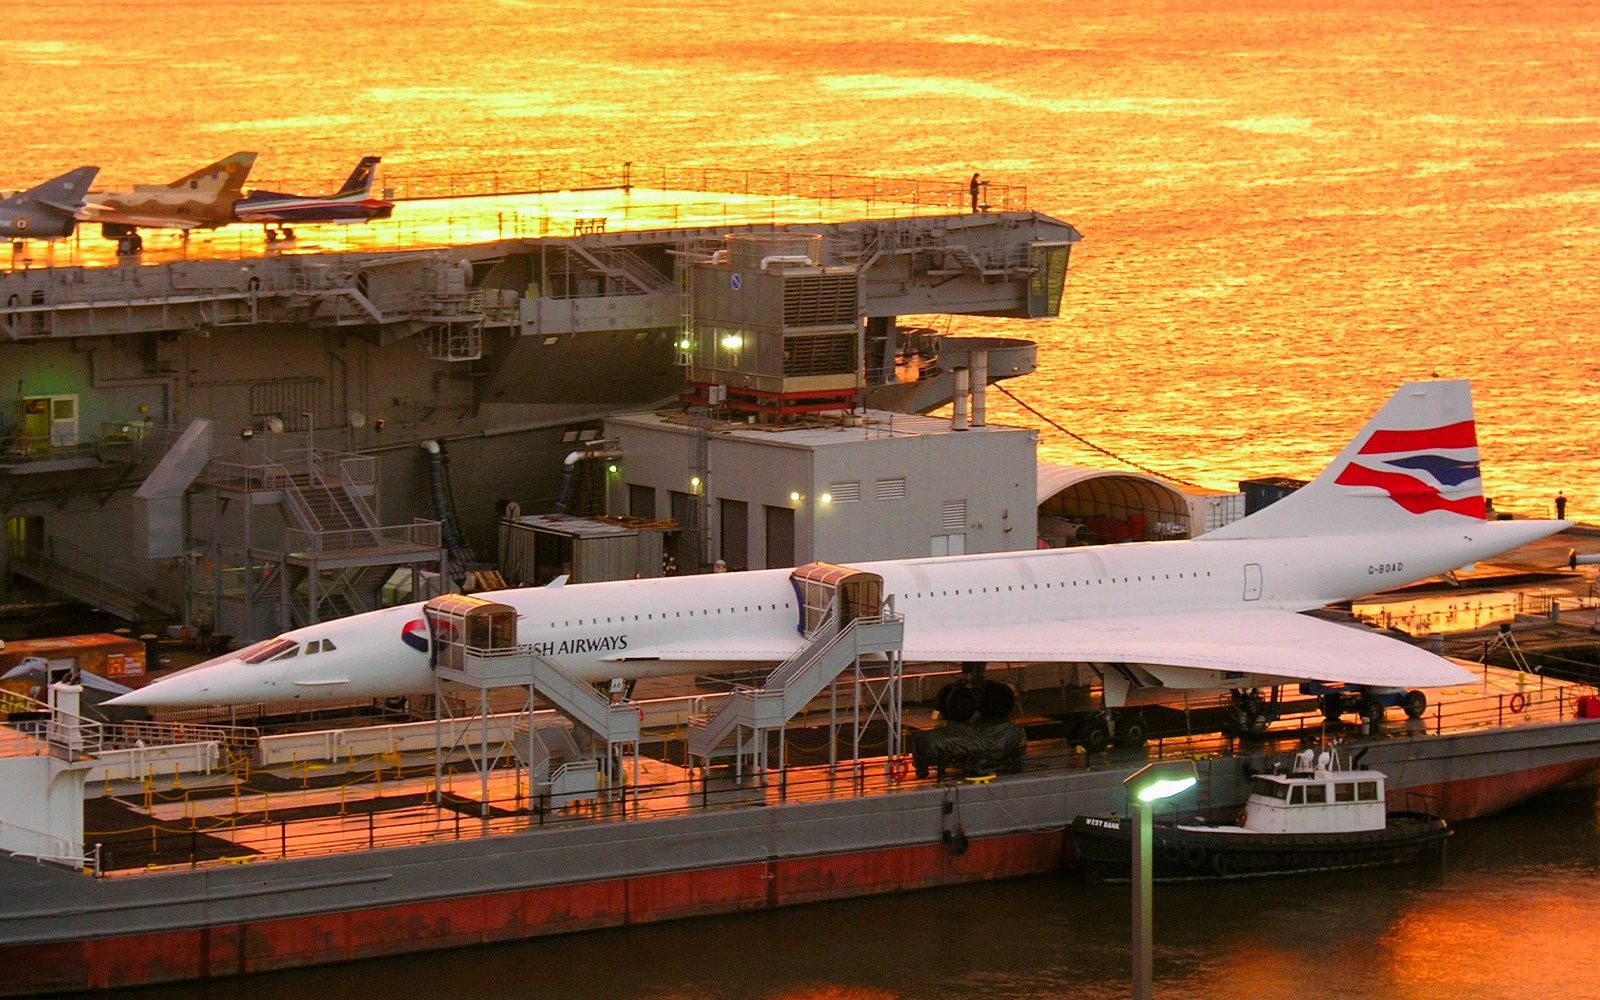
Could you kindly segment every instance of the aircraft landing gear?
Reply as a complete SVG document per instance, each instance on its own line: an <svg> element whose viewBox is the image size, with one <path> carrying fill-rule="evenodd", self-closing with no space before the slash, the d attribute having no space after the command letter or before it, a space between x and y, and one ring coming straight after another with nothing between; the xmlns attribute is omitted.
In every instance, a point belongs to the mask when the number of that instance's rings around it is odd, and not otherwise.
<svg viewBox="0 0 1600 1000"><path fill-rule="evenodd" d="M957 723L971 722L976 715L991 720L1008 719L1016 706L1016 694L1008 684L983 678L983 664L963 664L963 676L940 690L936 698L935 707L941 717Z"/></svg>
<svg viewBox="0 0 1600 1000"><path fill-rule="evenodd" d="M285 226L280 226L275 229L268 227L264 227L266 241L269 245L278 242L288 242L294 240L295 234L292 228Z"/></svg>
<svg viewBox="0 0 1600 1000"><path fill-rule="evenodd" d="M1227 728L1240 735L1261 736L1266 734L1271 723L1281 716L1281 689L1273 687L1268 697L1263 697L1259 689L1237 689L1231 692Z"/></svg>
<svg viewBox="0 0 1600 1000"><path fill-rule="evenodd" d="M137 232L117 237L117 256L123 256L136 255L142 251L142 238Z"/></svg>

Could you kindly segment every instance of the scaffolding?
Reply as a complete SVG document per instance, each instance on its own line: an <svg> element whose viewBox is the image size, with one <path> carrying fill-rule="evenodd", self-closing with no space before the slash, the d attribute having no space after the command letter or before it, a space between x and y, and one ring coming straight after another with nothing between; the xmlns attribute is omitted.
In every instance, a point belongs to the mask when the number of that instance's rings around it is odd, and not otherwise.
<svg viewBox="0 0 1600 1000"><path fill-rule="evenodd" d="M480 781L480 813L489 819L489 772L514 747L520 789L522 768L528 768L530 801L541 797L555 807L572 801L599 799L602 785L621 789L624 803L630 789L637 809L641 711L627 699L614 703L518 639L516 609L467 595L451 594L429 600L422 609L430 637L430 661L435 677L435 726L440 749L436 759L436 803L442 804L443 759L449 751L464 748ZM542 697L564 716L606 744L602 761L570 759L551 775L549 750L533 720L536 697ZM523 698L513 738L497 739L490 733L491 692L514 690ZM476 707L470 715L457 714L443 687L450 682L476 691ZM458 726L456 742L444 747L445 722L464 718L481 721L474 735L472 726ZM568 754L581 753L575 742L568 741Z"/></svg>
<svg viewBox="0 0 1600 1000"><path fill-rule="evenodd" d="M881 719L887 727L886 776L902 752L903 667L903 617L894 612L892 599L884 600L882 576L847 567L817 562L798 567L790 576L799 600L799 631L806 640L799 650L772 671L760 686L737 685L716 713L691 716L688 738L689 755L708 769L714 756L729 754L724 746L731 735L735 778L741 781L747 769L763 779L769 768L771 734L778 733L780 772L787 766L784 734L788 723L827 687L829 691L829 770L837 769L837 746L841 723L838 680L847 670L851 672L851 703L846 707L852 730L852 770L861 776L863 734L873 721Z"/></svg>

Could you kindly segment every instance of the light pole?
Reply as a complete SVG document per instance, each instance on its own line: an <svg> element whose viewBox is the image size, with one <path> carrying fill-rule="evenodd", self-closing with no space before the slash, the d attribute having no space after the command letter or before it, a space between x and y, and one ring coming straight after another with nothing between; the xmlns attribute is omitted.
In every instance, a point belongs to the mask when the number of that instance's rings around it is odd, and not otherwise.
<svg viewBox="0 0 1600 1000"><path fill-rule="evenodd" d="M1132 905L1133 955L1132 991L1133 1000L1150 1000L1152 993L1153 965L1152 923L1153 880L1152 857L1152 805L1181 793L1197 783L1197 770L1193 760L1153 761L1123 781L1132 807L1135 821L1132 848Z"/></svg>

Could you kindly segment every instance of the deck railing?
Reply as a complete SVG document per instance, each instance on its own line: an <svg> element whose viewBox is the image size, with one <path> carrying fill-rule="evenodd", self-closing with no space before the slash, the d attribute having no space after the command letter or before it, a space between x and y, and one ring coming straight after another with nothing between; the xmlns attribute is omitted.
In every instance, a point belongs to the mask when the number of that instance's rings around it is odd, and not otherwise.
<svg viewBox="0 0 1600 1000"><path fill-rule="evenodd" d="M297 791L186 790L151 781L147 790L148 819L130 829L86 831L90 849L104 851L104 869L118 875L145 870L146 865L253 863L431 841L501 835L533 829L662 818L712 810L764 807L786 802L896 794L931 787L939 778L916 779L909 759L881 757L887 741L863 745L864 758L849 760L849 734L841 732L840 764L795 766L736 782L718 772L689 768L684 727L645 734L642 744L658 748L651 756L686 768L680 780L602 786L594 800L552 810L548 791L529 782L525 771L499 771L493 776L487 811L478 797L479 778L456 759L445 763L459 769L436 782L434 752L391 752L340 760L338 765L306 758L273 770L275 788L301 786ZM1318 711L1281 718L1262 736L1195 733L1152 725L1148 744L1140 748L1079 747L1062 737L1034 740L1023 766L1025 773L1085 771L1131 767L1149 759L1280 755L1286 760L1306 742L1362 737L1362 727L1352 721L1326 722ZM1391 708L1375 736L1409 739L1572 720L1590 687L1527 674L1519 686L1504 672L1485 673L1483 690L1473 699L1434 704L1414 720ZM826 761L827 734L810 729L782 731L789 761ZM1224 700L1195 701L1191 714L1223 709ZM941 779L948 784L969 778L953 771ZM510 744L498 748L510 760Z"/></svg>

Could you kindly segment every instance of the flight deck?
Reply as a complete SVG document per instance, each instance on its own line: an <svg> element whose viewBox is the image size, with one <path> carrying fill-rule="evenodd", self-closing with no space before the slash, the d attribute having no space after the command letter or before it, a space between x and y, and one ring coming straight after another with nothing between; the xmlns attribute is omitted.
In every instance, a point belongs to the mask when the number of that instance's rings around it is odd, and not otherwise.
<svg viewBox="0 0 1600 1000"><path fill-rule="evenodd" d="M103 238L93 221L82 222L71 237L58 240L16 240L0 253L0 272L38 268L105 267L197 261L424 250L501 241L667 229L708 229L732 226L814 224L958 214L966 210L964 184L935 181L749 170L653 168L573 168L528 174L382 178L379 183L395 202L392 218L370 222L295 224L293 239L275 239L266 226L242 221L214 229L144 229L141 253L120 254L117 240ZM983 214L1027 211L1026 187L994 185L987 188Z"/></svg>

